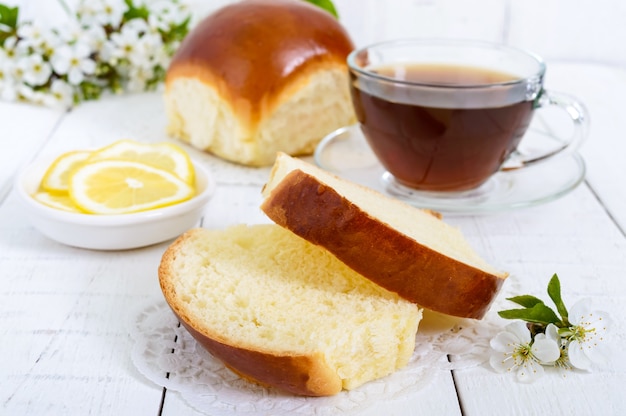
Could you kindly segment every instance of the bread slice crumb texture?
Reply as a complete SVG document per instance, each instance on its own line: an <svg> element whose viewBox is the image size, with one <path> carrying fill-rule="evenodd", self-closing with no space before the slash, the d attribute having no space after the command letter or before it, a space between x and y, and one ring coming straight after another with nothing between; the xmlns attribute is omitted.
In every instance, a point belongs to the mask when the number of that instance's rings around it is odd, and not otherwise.
<svg viewBox="0 0 626 416"><path fill-rule="evenodd" d="M327 252L277 225L242 225L223 230L195 229L182 236L165 254L159 272L162 287L167 300L177 314L197 331L214 340L245 350L256 351L272 356L322 356L326 363L342 381L342 388L351 389L366 382L386 375L406 365L413 351L421 311L413 304L365 279ZM246 368L234 368L238 372L247 375Z"/></svg>

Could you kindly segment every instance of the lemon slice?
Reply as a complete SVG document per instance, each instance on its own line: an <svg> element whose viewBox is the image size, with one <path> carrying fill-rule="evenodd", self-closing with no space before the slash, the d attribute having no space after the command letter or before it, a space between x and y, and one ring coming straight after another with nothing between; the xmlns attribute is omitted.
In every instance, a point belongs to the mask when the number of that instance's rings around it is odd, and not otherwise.
<svg viewBox="0 0 626 416"><path fill-rule="evenodd" d="M35 200L49 207L70 212L83 213L72 201L67 193L63 194L57 194L44 191L39 191L32 195Z"/></svg>
<svg viewBox="0 0 626 416"><path fill-rule="evenodd" d="M126 160L105 159L89 162L74 170L70 178L69 193L71 200L82 210L88 213L99 214L122 214L149 210L179 203L191 198L195 192L194 187L177 176L165 170L154 167L144 163Z"/></svg>
<svg viewBox="0 0 626 416"><path fill-rule="evenodd" d="M194 170L191 160L185 151L178 146L170 143L142 143L131 140L119 140L94 152L88 162L97 160L110 159L119 159L139 162L171 172L175 174L189 184L194 184Z"/></svg>
<svg viewBox="0 0 626 416"><path fill-rule="evenodd" d="M42 179L41 186L45 191L52 193L66 193L68 190L68 185L70 173L76 168L87 160L92 153L89 151L71 151L61 155L56 159L52 163L45 173Z"/></svg>

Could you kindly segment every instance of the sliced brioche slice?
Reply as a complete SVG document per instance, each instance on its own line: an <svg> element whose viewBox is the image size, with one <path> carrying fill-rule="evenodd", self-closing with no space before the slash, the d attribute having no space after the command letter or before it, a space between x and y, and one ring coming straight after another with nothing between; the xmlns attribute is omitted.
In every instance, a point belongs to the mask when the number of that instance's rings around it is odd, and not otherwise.
<svg viewBox="0 0 626 416"><path fill-rule="evenodd" d="M244 378L301 395L332 395L343 389L352 389L368 381L387 375L406 365L414 349L417 329L422 311L415 305L365 279L323 249L274 224L249 226L240 225L224 230L193 229L181 236L166 250L159 268L160 285L167 301L184 326L211 353Z"/></svg>
<svg viewBox="0 0 626 416"><path fill-rule="evenodd" d="M262 209L273 221L311 242L327 249L345 264L377 284L425 308L449 315L472 318L482 318L497 294L507 275L491 266L474 251L459 230L449 225L428 211L418 209L369 189L341 179L299 159L280 153L277 157L268 182L264 187Z"/></svg>

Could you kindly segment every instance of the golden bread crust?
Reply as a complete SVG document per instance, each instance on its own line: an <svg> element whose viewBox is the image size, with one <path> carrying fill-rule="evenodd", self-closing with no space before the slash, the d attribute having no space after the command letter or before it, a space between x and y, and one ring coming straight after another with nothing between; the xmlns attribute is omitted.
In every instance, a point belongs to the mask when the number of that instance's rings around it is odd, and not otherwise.
<svg viewBox="0 0 626 416"><path fill-rule="evenodd" d="M425 246L381 221L372 217L330 187L313 176L297 169L288 173L263 201L261 208L271 220L309 241L327 249L341 261L375 283L427 309L454 316L480 319L486 313L504 281L504 276L494 275L458 261Z"/></svg>
<svg viewBox="0 0 626 416"><path fill-rule="evenodd" d="M222 8L206 18L185 38L172 60L167 72L166 86L178 78L187 77L196 78L216 89L225 102L229 102L240 118L250 125L255 125L282 101L281 97L288 96L302 85L313 73L330 68L346 68L345 59L354 46L347 32L333 16L319 8L301 0L245 0Z"/></svg>
<svg viewBox="0 0 626 416"><path fill-rule="evenodd" d="M326 364L324 358L321 354L315 356L295 355L275 355L270 353L248 349L219 342L210 336L199 332L189 323L179 317L180 321L190 333L204 348L221 361L234 372L246 380L265 386L275 387L297 395L312 396L324 396L338 394L342 389L342 381Z"/></svg>

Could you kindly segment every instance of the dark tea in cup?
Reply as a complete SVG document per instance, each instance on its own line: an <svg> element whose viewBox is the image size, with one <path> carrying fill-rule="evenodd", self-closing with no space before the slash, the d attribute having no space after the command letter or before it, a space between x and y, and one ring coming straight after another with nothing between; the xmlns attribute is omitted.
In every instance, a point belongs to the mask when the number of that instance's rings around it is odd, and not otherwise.
<svg viewBox="0 0 626 416"><path fill-rule="evenodd" d="M429 191L464 191L479 187L512 158L532 119L535 108L548 104L556 104L564 107L579 104L562 98L549 98L543 89L544 63L535 56L516 49L483 43L444 41L394 41L363 48L352 53L347 59L350 68L352 101L361 128L372 150L380 162L399 184L415 189ZM543 154L521 159L520 166L544 159L550 155ZM573 146L582 140L582 128L579 134L554 152Z"/></svg>

